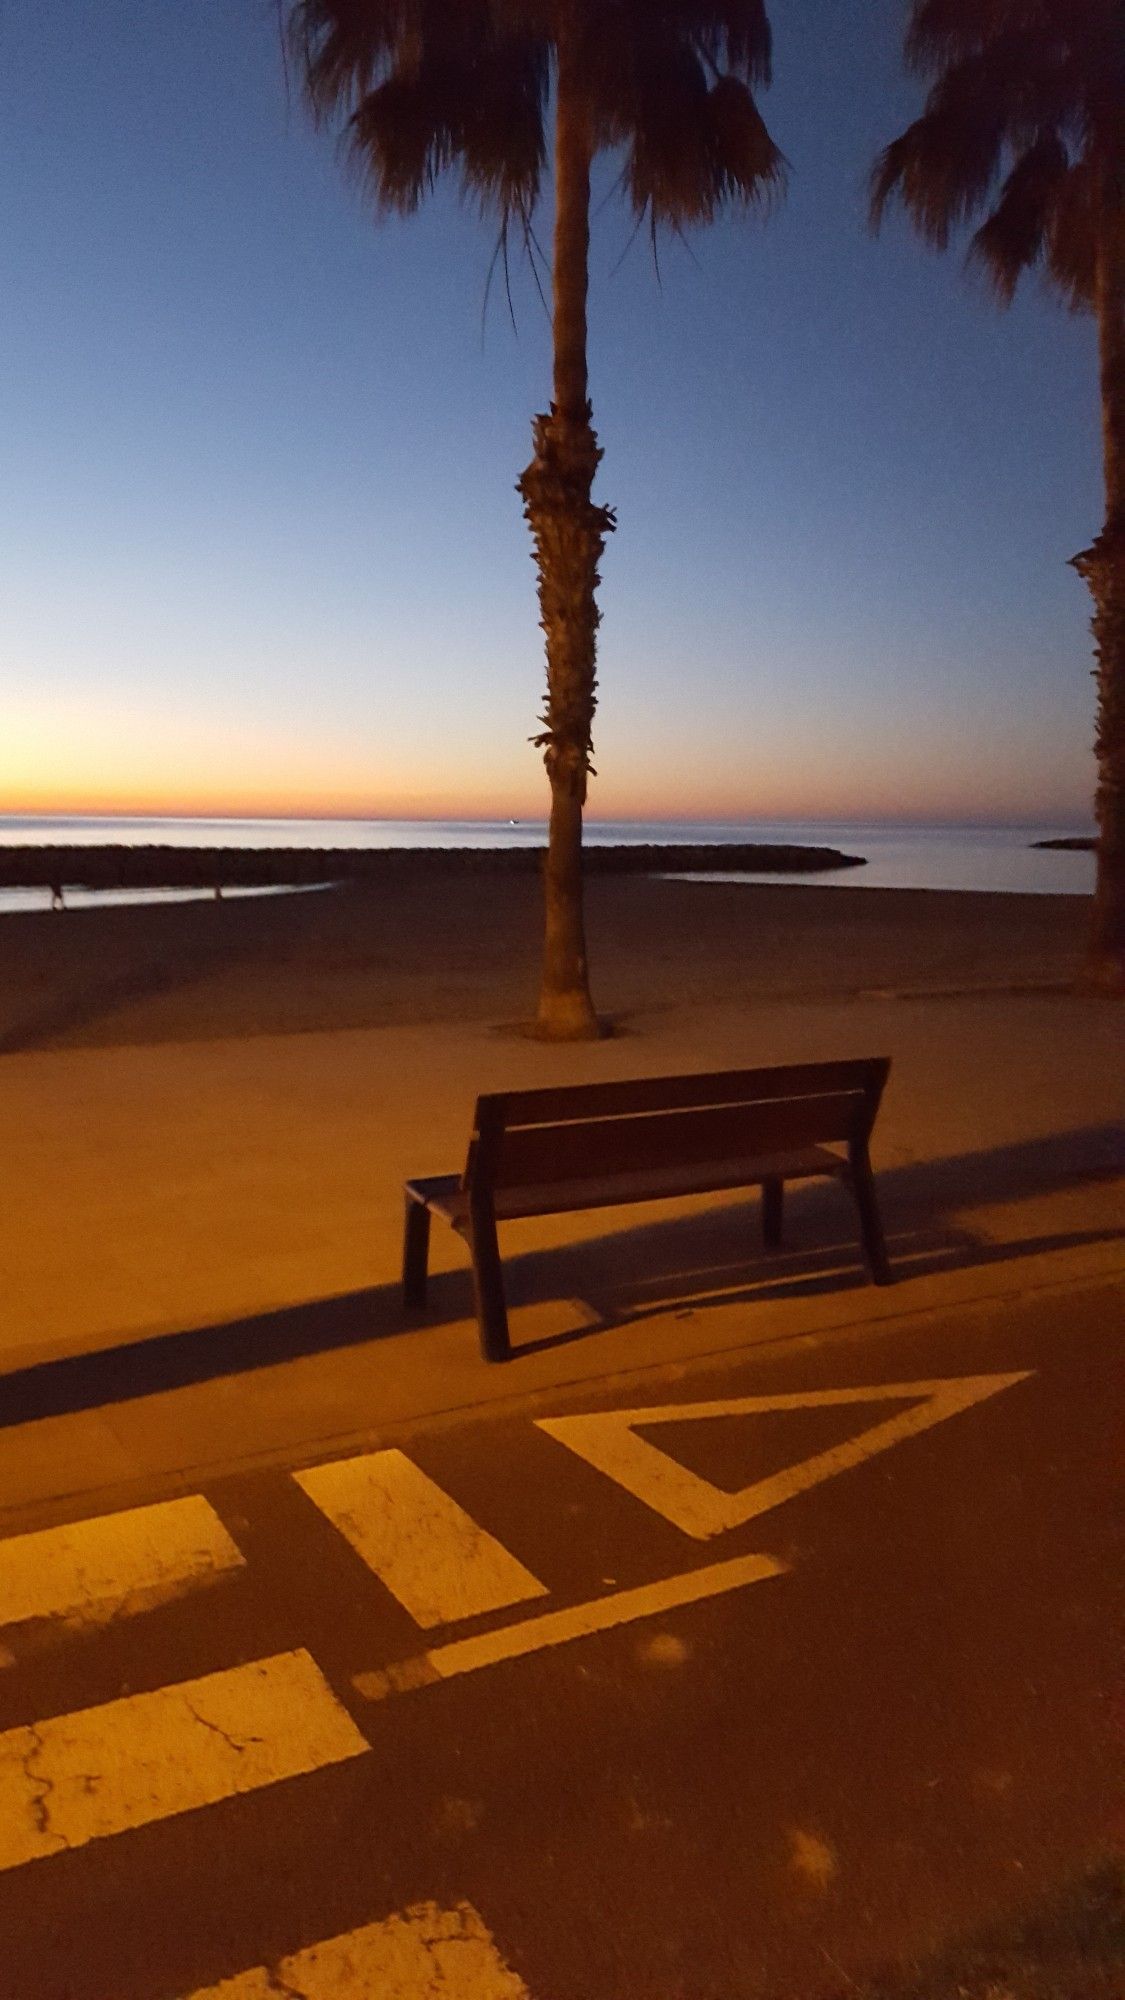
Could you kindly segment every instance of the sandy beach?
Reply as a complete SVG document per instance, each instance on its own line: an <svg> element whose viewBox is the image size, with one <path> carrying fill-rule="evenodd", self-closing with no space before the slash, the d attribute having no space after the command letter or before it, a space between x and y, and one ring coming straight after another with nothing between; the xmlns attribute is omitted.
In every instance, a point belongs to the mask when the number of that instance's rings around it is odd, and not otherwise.
<svg viewBox="0 0 1125 2000"><path fill-rule="evenodd" d="M534 1012L542 924L541 887L532 877L436 870L419 879L238 900L13 914L0 919L0 1051L164 1042L456 1021L510 1024ZM1065 985L1078 959L1087 914L1084 899L767 884L703 883L601 876L587 884L588 936L595 1003L626 1032L671 1009L779 998L816 1001L866 995L1038 989Z"/></svg>

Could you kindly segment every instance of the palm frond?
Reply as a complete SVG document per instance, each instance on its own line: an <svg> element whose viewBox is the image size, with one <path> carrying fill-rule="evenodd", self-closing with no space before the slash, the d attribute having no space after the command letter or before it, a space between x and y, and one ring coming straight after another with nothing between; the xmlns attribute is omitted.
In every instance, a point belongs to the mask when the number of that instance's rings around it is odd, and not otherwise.
<svg viewBox="0 0 1125 2000"><path fill-rule="evenodd" d="M925 74L979 51L998 36L1043 10L1033 0L984 0L916 0L903 44L909 67Z"/></svg>
<svg viewBox="0 0 1125 2000"><path fill-rule="evenodd" d="M496 29L499 33L528 34L550 41L558 25L558 0L491 0L491 11Z"/></svg>
<svg viewBox="0 0 1125 2000"><path fill-rule="evenodd" d="M713 157L721 204L751 204L771 199L783 190L788 163L772 139L749 87L730 75L720 77L713 86L709 98Z"/></svg>
<svg viewBox="0 0 1125 2000"><path fill-rule="evenodd" d="M1076 58L1088 72L1099 63L1112 63L1114 44L1120 61L1125 34L1118 0L916 0L904 43L908 65L929 74L1010 34L1023 35L1045 52L1053 51L1056 59Z"/></svg>
<svg viewBox="0 0 1125 2000"><path fill-rule="evenodd" d="M544 116L549 86L549 47L524 35L498 32L490 0L360 0L298 0L290 15L292 46L300 53L309 103L321 118L344 110L346 143L378 210L411 213L443 173L458 167L464 192L504 218L529 213L538 198L545 156Z"/></svg>
<svg viewBox="0 0 1125 2000"><path fill-rule="evenodd" d="M503 217L519 218L525 234L538 201L546 158L545 119L550 80L547 46L528 39L510 40L485 52L471 80L465 103L460 144L464 192L477 198L485 210L497 209Z"/></svg>
<svg viewBox="0 0 1125 2000"><path fill-rule="evenodd" d="M592 39L585 66L596 146L624 150L623 191L635 215L676 230L711 220L723 206L764 200L782 186L785 162L768 132L746 81L732 74L716 71L692 35L672 31L671 20L707 11L666 0L642 34L631 5L601 19L596 40Z"/></svg>
<svg viewBox="0 0 1125 2000"><path fill-rule="evenodd" d="M342 110L350 114L366 92L380 80L402 39L405 13L401 0L296 0L289 13L287 35L294 62L304 79L306 94L315 115L322 119Z"/></svg>
<svg viewBox="0 0 1125 2000"><path fill-rule="evenodd" d="M410 214L456 156L461 133L456 71L451 75L433 63L423 65L411 75L393 74L364 97L347 125L349 148L378 209Z"/></svg>
<svg viewBox="0 0 1125 2000"><path fill-rule="evenodd" d="M914 0L905 44L909 61L935 77L921 116L877 159L871 181L871 219L877 227L889 199L899 197L922 235L944 249L954 226L986 211L970 245L970 257L985 267L1002 302L1010 301L1022 272L1041 261L1068 302L1076 307L1091 303L1098 234L1125 223L1125 151L1121 140L1125 94L1125 11L1120 0ZM993 205L994 185L1005 176Z"/></svg>
<svg viewBox="0 0 1125 2000"><path fill-rule="evenodd" d="M459 173L464 193L523 226L536 206L544 174L551 63L560 30L560 0L291 0L290 40L303 72L307 96L319 118L344 115L346 142L378 209L411 212L445 172ZM635 214L676 229L711 219L724 205L764 201L782 186L785 166L749 88L769 75L771 47L765 0L606 0L586 13L588 32L581 54L595 150L619 149L625 161L621 182Z"/></svg>
<svg viewBox="0 0 1125 2000"><path fill-rule="evenodd" d="M969 256L986 270L1000 300L1010 304L1022 274L1036 264L1043 250L1055 198L1068 170L1069 162L1065 146L1055 133L1047 132L1019 157L1005 182L995 209L972 237Z"/></svg>
<svg viewBox="0 0 1125 2000"><path fill-rule="evenodd" d="M1115 214L1107 216L1101 198L1100 174L1092 161L1080 160L1073 163L1055 192L1046 230L1046 260L1053 281L1072 311L1089 310L1095 298L1099 247L1105 231L1115 230L1125 237L1125 204L1118 204Z"/></svg>
<svg viewBox="0 0 1125 2000"><path fill-rule="evenodd" d="M609 138L614 108L623 114L619 131L611 136L626 139L625 189L635 214L649 212L662 220L706 213L711 178L707 157L707 127L708 77L697 54L681 42L654 37L636 61L631 94L622 94L615 108L607 104L603 130Z"/></svg>
<svg viewBox="0 0 1125 2000"><path fill-rule="evenodd" d="M673 87L652 92L638 108L626 161L626 190L635 215L650 214L653 224L679 231L689 226L710 223L724 206L762 201L782 185L785 162L771 138L747 85L730 76L721 77L709 89L701 71L684 57ZM666 68L667 84L673 84L673 65Z"/></svg>
<svg viewBox="0 0 1125 2000"><path fill-rule="evenodd" d="M1032 145L1044 129L1067 124L1075 106L1075 84L1066 52L1020 28L991 39L982 49L950 65L940 74L927 99L925 111L948 115L959 121L996 119L1002 122L1006 139L1017 150Z"/></svg>
<svg viewBox="0 0 1125 2000"><path fill-rule="evenodd" d="M665 31L690 43L698 55L717 73L729 73L748 83L769 85L772 69L772 34L764 0L669 0L653 9Z"/></svg>
<svg viewBox="0 0 1125 2000"><path fill-rule="evenodd" d="M920 233L940 250L947 247L952 227L970 217L990 191L1000 167L1004 135L1002 118L995 116L958 117L950 112L927 112L885 148L876 161L870 184L870 215L873 228L879 229L890 197L898 195Z"/></svg>
<svg viewBox="0 0 1125 2000"><path fill-rule="evenodd" d="M752 83L769 83L773 41L764 0L602 0L588 12L587 25L592 46L606 34L642 41L650 35L658 39L673 38L692 48L714 71L729 71ZM559 30L560 0L492 0L493 17L506 32L524 33L553 40Z"/></svg>

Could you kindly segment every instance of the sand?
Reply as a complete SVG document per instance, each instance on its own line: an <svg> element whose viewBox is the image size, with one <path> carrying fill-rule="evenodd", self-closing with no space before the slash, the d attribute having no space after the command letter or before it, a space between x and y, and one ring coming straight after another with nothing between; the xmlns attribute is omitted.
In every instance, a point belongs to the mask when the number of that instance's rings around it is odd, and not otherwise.
<svg viewBox="0 0 1125 2000"><path fill-rule="evenodd" d="M214 902L22 913L0 917L0 1052L142 1044L443 1022L514 1023L533 1014L542 925L541 890L531 878L438 872L424 880ZM723 884L601 877L587 884L588 936L595 1002L626 1031L673 1009L784 998L812 1002L866 995L1039 989L1066 984L1078 959L1088 911L1085 899L765 884Z"/></svg>

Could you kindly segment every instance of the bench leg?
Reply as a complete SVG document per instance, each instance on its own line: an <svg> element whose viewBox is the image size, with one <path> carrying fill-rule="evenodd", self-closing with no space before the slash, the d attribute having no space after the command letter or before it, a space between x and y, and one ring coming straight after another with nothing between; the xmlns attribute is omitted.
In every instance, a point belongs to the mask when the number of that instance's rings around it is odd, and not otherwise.
<svg viewBox="0 0 1125 2000"><path fill-rule="evenodd" d="M891 1284L892 1280L870 1162L865 1150L861 1152L856 1150L850 1160L850 1183L858 1211L864 1258L871 1281L879 1285Z"/></svg>
<svg viewBox="0 0 1125 2000"><path fill-rule="evenodd" d="M407 1195L405 1201L402 1280L404 1306L409 1309L424 1306L426 1301L429 1239L430 1233L430 1212L425 1204Z"/></svg>
<svg viewBox="0 0 1125 2000"><path fill-rule="evenodd" d="M764 1245L771 1249L780 1247L782 1239L783 1197L784 1182L779 1178L771 1178L762 1183L762 1232Z"/></svg>
<svg viewBox="0 0 1125 2000"><path fill-rule="evenodd" d="M469 1239L481 1351L483 1358L491 1362L501 1362L510 1359L511 1350L495 1217L491 1209L479 1208L470 1217Z"/></svg>

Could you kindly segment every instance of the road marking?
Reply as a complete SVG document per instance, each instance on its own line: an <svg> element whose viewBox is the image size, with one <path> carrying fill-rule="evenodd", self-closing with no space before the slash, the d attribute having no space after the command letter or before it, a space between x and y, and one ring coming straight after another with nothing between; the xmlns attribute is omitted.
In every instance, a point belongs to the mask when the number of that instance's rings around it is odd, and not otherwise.
<svg viewBox="0 0 1125 2000"><path fill-rule="evenodd" d="M389 1449L295 1473L297 1482L423 1629L463 1620L547 1594L545 1586L422 1471L399 1450Z"/></svg>
<svg viewBox="0 0 1125 2000"><path fill-rule="evenodd" d="M417 1686L448 1679L741 1588L786 1572L789 1565L766 1554L751 1554L522 1621L432 1649L412 1659L395 1663L386 1669L356 1676L352 1684L361 1695L373 1700Z"/></svg>
<svg viewBox="0 0 1125 2000"><path fill-rule="evenodd" d="M330 1690L308 1652L299 1650L11 1730L0 1736L0 1871L278 1782L368 1752L370 1746Z"/></svg>
<svg viewBox="0 0 1125 2000"><path fill-rule="evenodd" d="M473 1906L463 1902L448 1911L431 1902L417 1904L381 1923L374 1923L302 1950L268 1968L263 1965L190 1995L190 2000L278 2000L279 1995L292 1996L292 2000L531 2000L526 1985L505 1965L492 1936Z"/></svg>
<svg viewBox="0 0 1125 2000"><path fill-rule="evenodd" d="M245 1559L204 1497L195 1495L14 1537L0 1543L0 1624L14 1624L55 1617L73 1625L98 1625L150 1609L243 1566Z"/></svg>
<svg viewBox="0 0 1125 2000"><path fill-rule="evenodd" d="M742 1525L820 1483L1026 1379L1030 1371L697 1402L538 1420L538 1426L687 1534L701 1540ZM884 1401L909 1401L915 1406L837 1445L730 1494L692 1472L634 1431L634 1426L849 1405Z"/></svg>

